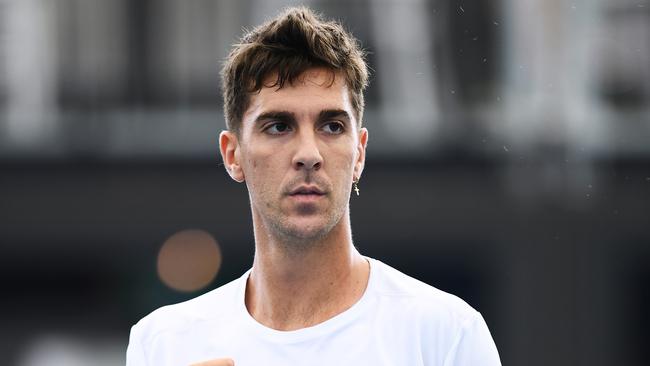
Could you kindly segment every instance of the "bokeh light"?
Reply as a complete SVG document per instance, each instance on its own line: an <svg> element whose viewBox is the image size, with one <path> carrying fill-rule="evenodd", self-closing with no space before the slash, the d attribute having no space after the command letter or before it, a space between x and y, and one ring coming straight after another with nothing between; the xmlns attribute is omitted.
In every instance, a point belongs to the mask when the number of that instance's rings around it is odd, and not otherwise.
<svg viewBox="0 0 650 366"><path fill-rule="evenodd" d="M167 239L162 246L158 254L157 267L158 276L163 283L174 290L185 292L197 291L205 287L213 281L219 270L222 260L221 250L218 243L214 237L206 231L190 229L178 232Z"/></svg>

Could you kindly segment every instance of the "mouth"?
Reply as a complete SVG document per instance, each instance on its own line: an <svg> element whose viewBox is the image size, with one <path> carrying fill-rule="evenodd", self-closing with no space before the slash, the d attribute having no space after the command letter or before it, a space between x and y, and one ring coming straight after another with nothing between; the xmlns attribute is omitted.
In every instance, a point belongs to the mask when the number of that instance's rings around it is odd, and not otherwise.
<svg viewBox="0 0 650 366"><path fill-rule="evenodd" d="M292 190L289 194L289 196L300 201L311 201L316 200L324 196L325 196L325 192L319 188L315 186L302 186Z"/></svg>
<svg viewBox="0 0 650 366"><path fill-rule="evenodd" d="M316 186L300 186L290 191L289 195L293 196L294 195L323 195L325 194L323 190Z"/></svg>

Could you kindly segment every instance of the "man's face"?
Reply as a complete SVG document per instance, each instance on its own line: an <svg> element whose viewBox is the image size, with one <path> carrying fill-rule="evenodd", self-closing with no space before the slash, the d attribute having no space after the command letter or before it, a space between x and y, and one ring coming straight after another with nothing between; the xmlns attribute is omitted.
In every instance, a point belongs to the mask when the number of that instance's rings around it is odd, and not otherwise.
<svg viewBox="0 0 650 366"><path fill-rule="evenodd" d="M324 237L338 224L347 212L352 180L360 177L363 168L367 138L367 129L360 129L350 102L348 89L342 76L336 73L333 84L331 70L316 68L307 71L292 84L287 83L282 89L264 87L259 93L251 96L250 105L244 114L239 137L227 132L222 133L220 142L225 164L234 180L246 180L256 225L263 225L269 233L295 239L316 239ZM268 79L272 83L277 76L273 75Z"/></svg>

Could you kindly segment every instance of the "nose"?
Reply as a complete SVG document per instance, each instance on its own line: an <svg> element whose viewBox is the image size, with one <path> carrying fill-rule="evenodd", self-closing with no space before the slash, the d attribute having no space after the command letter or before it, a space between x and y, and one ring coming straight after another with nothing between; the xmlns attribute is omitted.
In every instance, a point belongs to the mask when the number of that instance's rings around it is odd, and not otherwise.
<svg viewBox="0 0 650 366"><path fill-rule="evenodd" d="M299 135L298 134L297 149L292 161L292 165L297 170L305 169L308 170L317 170L321 168L323 161L313 130L308 132L304 132Z"/></svg>

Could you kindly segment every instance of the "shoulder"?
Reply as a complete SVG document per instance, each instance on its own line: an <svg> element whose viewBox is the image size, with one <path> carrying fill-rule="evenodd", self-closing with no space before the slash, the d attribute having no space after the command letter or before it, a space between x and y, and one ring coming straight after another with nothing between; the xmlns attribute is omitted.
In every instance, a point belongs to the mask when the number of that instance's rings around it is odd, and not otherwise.
<svg viewBox="0 0 650 366"><path fill-rule="evenodd" d="M372 270L376 271L373 287L376 294L383 302L399 302L402 308L406 308L414 314L438 323L445 323L449 326L461 327L463 323L474 321L480 314L462 299L452 294L443 291L403 273L396 269L377 260L370 259L373 264Z"/></svg>
<svg viewBox="0 0 650 366"><path fill-rule="evenodd" d="M161 307L155 310L143 318L132 327L132 336L137 335L140 342L146 343L161 333L172 332L177 333L191 330L193 325L208 320L219 320L216 318L227 318L236 310L237 304L239 286L245 277L244 276L220 287L190 300L180 303Z"/></svg>
<svg viewBox="0 0 650 366"><path fill-rule="evenodd" d="M411 340L421 346L421 356L425 364L446 365L500 365L499 356L490 333L481 314L460 298L429 285L376 260L372 260L372 270L376 270L373 287L379 306L392 319L398 318L398 327L404 327L409 335L417 334L417 338ZM396 328L393 322L391 328Z"/></svg>

